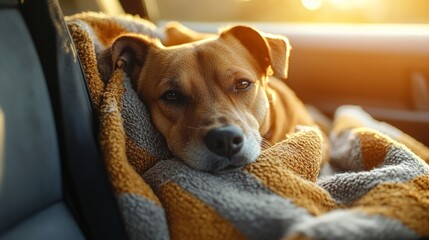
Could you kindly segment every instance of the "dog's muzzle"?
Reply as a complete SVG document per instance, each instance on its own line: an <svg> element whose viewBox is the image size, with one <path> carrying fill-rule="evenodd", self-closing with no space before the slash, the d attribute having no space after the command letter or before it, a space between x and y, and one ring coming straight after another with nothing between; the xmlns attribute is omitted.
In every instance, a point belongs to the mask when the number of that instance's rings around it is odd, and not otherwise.
<svg viewBox="0 0 429 240"><path fill-rule="evenodd" d="M244 141L244 137L243 133L241 129L235 126L231 125L227 125L227 126L216 128L209 131L205 136L204 141L206 145L209 150L217 155L225 158L230 159L237 153L241 150Z"/></svg>
<svg viewBox="0 0 429 240"><path fill-rule="evenodd" d="M259 132L250 131L246 133L239 127L233 124L229 124L209 129L207 129L201 140L188 143L183 154L180 158L189 166L199 170L214 173L221 173L234 171L240 169L246 165L255 162L260 153L260 137Z"/></svg>

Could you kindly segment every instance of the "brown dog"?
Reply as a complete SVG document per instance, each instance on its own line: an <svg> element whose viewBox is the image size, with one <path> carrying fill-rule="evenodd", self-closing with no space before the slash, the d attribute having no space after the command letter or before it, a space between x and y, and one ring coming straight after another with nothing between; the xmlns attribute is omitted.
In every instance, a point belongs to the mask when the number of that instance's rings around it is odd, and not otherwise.
<svg viewBox="0 0 429 240"><path fill-rule="evenodd" d="M164 137L171 152L190 166L200 170L214 172L239 168L256 160L260 152L263 137L271 142L276 142L284 138L286 134L295 131L296 125L315 125L302 103L280 79L286 79L290 45L285 37L263 34L252 28L244 26L236 26L222 31L219 35L199 35L193 32L167 32L168 37L165 45L179 45L166 47L159 42L141 35L127 34L119 37L108 51L115 68L123 68L131 79L134 87L149 110L153 123Z"/></svg>

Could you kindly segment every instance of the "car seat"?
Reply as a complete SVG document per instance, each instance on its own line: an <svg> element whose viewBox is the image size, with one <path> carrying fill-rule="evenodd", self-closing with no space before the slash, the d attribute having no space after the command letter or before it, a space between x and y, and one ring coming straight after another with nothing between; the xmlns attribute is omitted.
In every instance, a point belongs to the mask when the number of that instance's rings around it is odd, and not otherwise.
<svg viewBox="0 0 429 240"><path fill-rule="evenodd" d="M127 239L98 147L96 126L86 83L79 60L65 24L58 2L54 0L0 0L0 239Z"/></svg>

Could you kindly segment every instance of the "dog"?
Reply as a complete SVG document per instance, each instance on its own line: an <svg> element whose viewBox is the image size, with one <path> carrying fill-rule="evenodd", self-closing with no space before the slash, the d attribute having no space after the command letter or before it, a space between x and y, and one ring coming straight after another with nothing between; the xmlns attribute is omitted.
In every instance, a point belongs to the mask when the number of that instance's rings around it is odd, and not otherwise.
<svg viewBox="0 0 429 240"><path fill-rule="evenodd" d="M283 81L287 76L289 52L291 48L288 39L282 36L265 34L249 26L234 26L221 30L219 34L200 34L177 24L173 24L166 28L166 38L162 44L159 40L136 34L126 34L119 36L105 52L101 54L101 58L109 58L108 62L113 70L119 68L126 72L140 98L148 108L152 122L164 138L170 151L189 166L198 170L214 173L235 170L255 161L259 155L264 141L275 143L285 138L287 134L294 132L298 125L315 125L314 121L302 102Z"/></svg>

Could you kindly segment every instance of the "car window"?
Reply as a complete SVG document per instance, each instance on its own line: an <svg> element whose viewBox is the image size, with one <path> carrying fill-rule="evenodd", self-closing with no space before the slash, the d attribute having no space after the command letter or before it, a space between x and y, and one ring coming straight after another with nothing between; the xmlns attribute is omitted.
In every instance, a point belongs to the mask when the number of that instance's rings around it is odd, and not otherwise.
<svg viewBox="0 0 429 240"><path fill-rule="evenodd" d="M204 21L241 21L284 22L298 22L341 23L429 23L429 1L425 0L316 0L219 0L215 1L207 0L145 0L146 4L150 9L152 19L161 20Z"/></svg>

